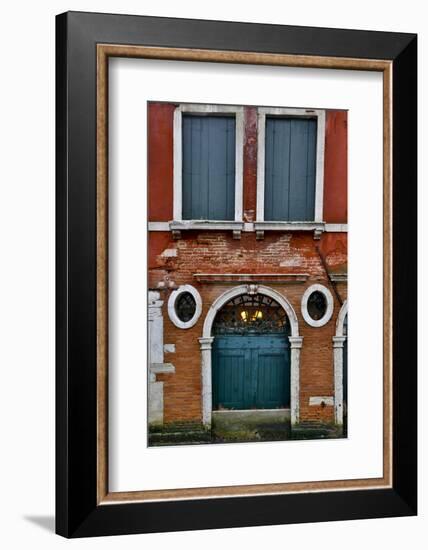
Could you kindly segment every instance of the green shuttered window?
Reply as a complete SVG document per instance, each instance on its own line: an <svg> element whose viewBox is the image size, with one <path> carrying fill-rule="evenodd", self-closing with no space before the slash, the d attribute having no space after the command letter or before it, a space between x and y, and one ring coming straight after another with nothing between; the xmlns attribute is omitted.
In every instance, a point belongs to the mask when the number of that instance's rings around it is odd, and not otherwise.
<svg viewBox="0 0 428 550"><path fill-rule="evenodd" d="M183 115L182 120L182 216L184 220L233 220L235 208L235 116L207 116Z"/></svg>
<svg viewBox="0 0 428 550"><path fill-rule="evenodd" d="M265 151L265 206L264 219L270 221L313 221L315 217L316 150L317 123L316 119L268 117L266 118Z"/></svg>

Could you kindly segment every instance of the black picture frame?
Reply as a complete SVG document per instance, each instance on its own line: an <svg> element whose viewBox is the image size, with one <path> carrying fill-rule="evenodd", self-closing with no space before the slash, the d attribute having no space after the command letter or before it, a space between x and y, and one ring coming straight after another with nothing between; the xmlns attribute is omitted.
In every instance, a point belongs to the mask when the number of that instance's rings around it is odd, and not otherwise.
<svg viewBox="0 0 428 550"><path fill-rule="evenodd" d="M417 259L417 35L410 34L134 16L72 12L57 15L56 23L56 304L56 533L66 537L76 537L342 520L416 515L417 511L417 330ZM393 193L392 197L393 299L392 320L393 342L393 479L392 488L315 492L254 496L97 505L97 414L96 217L97 126L96 111L96 47L99 43L320 56L329 56L373 60L388 60L392 62Z"/></svg>

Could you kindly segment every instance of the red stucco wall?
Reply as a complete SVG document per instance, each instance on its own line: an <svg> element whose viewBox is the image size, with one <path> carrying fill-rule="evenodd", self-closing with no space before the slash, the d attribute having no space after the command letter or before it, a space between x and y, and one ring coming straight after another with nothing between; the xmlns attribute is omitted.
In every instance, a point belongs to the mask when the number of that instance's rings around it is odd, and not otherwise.
<svg viewBox="0 0 428 550"><path fill-rule="evenodd" d="M253 222L256 218L257 173L257 112L256 108L250 107L245 107L245 123L244 146L243 173L244 185L243 204L244 222Z"/></svg>
<svg viewBox="0 0 428 550"><path fill-rule="evenodd" d="M326 116L326 133L324 167L324 221L331 223L347 223L347 115L347 111L327 111Z"/></svg>
<svg viewBox="0 0 428 550"><path fill-rule="evenodd" d="M166 103L153 103L148 103L148 217L149 221L168 221L172 219L173 213L173 117L175 105Z"/></svg>
<svg viewBox="0 0 428 550"><path fill-rule="evenodd" d="M173 122L174 104L151 102L148 107L149 132L148 147L148 208L150 221L171 221L173 216ZM326 128L324 170L324 220L328 223L347 223L347 111L327 110L326 115ZM244 194L243 201L244 221L255 221L257 174L257 110L253 107L245 107L244 157L243 161L244 183Z"/></svg>

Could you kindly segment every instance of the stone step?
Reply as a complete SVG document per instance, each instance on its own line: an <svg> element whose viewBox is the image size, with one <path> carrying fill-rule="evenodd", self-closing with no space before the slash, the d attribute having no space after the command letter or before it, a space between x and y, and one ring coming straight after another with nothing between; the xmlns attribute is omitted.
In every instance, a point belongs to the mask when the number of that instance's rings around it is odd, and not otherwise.
<svg viewBox="0 0 428 550"><path fill-rule="evenodd" d="M173 431L155 432L149 434L149 444L154 444L158 445L199 443L204 443L211 442L211 433L208 431L183 431Z"/></svg>
<svg viewBox="0 0 428 550"><path fill-rule="evenodd" d="M292 439L300 439L333 438L342 436L340 428L336 426L327 425L314 422L305 422L293 427L292 432Z"/></svg>

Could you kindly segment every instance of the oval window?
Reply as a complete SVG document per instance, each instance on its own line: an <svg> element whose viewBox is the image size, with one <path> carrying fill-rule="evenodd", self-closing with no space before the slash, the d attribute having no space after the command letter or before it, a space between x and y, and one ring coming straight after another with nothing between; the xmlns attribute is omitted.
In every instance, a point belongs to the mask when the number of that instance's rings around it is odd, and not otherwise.
<svg viewBox="0 0 428 550"><path fill-rule="evenodd" d="M313 327L320 327L328 323L332 316L334 308L334 301L331 292L324 285L318 284L314 284L307 288L302 297L301 306L302 315L306 323Z"/></svg>
<svg viewBox="0 0 428 550"><path fill-rule="evenodd" d="M173 291L170 296L168 302L168 314L172 323L179 328L184 329L190 328L196 324L202 312L202 299L197 289L190 285L181 285L178 289Z"/></svg>
<svg viewBox="0 0 428 550"><path fill-rule="evenodd" d="M308 299L307 306L307 310L311 318L315 321L322 319L326 313L327 309L327 301L325 296L322 292L318 291L313 291L310 295Z"/></svg>
<svg viewBox="0 0 428 550"><path fill-rule="evenodd" d="M176 314L180 321L186 323L193 319L195 315L196 311L196 302L194 296L189 292L181 292L177 298L175 304L175 310Z"/></svg>

